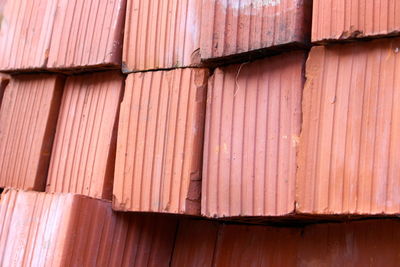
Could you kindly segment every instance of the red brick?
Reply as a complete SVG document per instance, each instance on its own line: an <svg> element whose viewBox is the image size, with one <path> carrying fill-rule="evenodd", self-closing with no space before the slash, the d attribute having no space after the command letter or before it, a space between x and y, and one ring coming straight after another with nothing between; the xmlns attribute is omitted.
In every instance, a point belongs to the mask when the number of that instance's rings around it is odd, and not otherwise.
<svg viewBox="0 0 400 267"><path fill-rule="evenodd" d="M12 187L44 191L50 157L55 131L61 99L64 80L61 76L40 74L36 75L30 75L16 76L11 79L10 83L6 88L4 95L0 113L0 187Z"/></svg>
<svg viewBox="0 0 400 267"><path fill-rule="evenodd" d="M209 82L205 136L202 190L202 215L214 217L257 216L273 216L289 214L294 211L295 195L296 153L301 124L301 97L303 86L303 68L305 60L304 52L294 52L253 62L216 69Z"/></svg>
<svg viewBox="0 0 400 267"><path fill-rule="evenodd" d="M123 92L124 77L117 72L102 72L96 73L67 77L64 91L51 159L48 179L46 188L46 192L67 192L81 194L97 198L111 199L114 173L118 114Z"/></svg>
<svg viewBox="0 0 400 267"><path fill-rule="evenodd" d="M400 111L398 103L400 103L400 39L377 40L377 41L312 48L307 65L307 80L304 91L303 102L303 123L299 151L297 183L297 208L299 212L315 214L397 214L400 210L400 155L397 150L400 145Z"/></svg>
<svg viewBox="0 0 400 267"><path fill-rule="evenodd" d="M203 69L191 69L187 68L168 71L149 72L130 74L127 79L124 99L122 103L119 124L113 199L113 206L116 210L150 212L200 214L200 208L202 148L208 71Z"/></svg>

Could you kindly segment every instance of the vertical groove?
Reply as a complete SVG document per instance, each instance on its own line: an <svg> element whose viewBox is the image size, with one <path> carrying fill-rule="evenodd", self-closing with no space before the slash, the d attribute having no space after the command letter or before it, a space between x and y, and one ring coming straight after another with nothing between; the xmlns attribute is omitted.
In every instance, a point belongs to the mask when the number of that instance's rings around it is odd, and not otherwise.
<svg viewBox="0 0 400 267"><path fill-rule="evenodd" d="M216 198L216 205L217 205L216 209L217 213L220 213L220 205L221 207L220 200L220 194L218 193L221 189L221 177L220 173L221 157L221 148L219 145L218 153L218 157L217 161L218 163L216 177L217 181L216 186L217 193ZM218 144L221 144L221 131L223 123L222 118L222 114L224 103L224 94L222 91L221 96L221 102L217 107L219 106L219 131L218 129L219 137ZM225 87L225 75L222 80L222 83L221 88L217 88L220 90Z"/></svg>
<svg viewBox="0 0 400 267"><path fill-rule="evenodd" d="M377 128L378 122L378 118L379 104L380 94L378 89L376 98L377 100L377 104L375 118L374 133L375 131L373 145L373 151L372 168L374 171L376 162L375 158L376 152L376 140L378 136L378 126ZM383 73L382 68L382 50L380 50L379 53L379 73ZM371 185L370 192L374 192L375 185L376 181L375 180L376 178L373 171L372 176L372 181ZM371 212L373 208L373 204L374 200L373 197L376 196L372 193L370 197L370 207L369 211ZM381 88L381 84L382 80L381 79L381 75L378 75L378 88Z"/></svg>
<svg viewBox="0 0 400 267"><path fill-rule="evenodd" d="M73 182L75 179L73 176L73 171L75 164L76 151L78 143L80 131L82 123L83 117L83 111L84 111L87 94L87 90L83 90L83 85L84 81L82 79L76 89L80 92L78 96L81 96L81 92L84 95L83 100L82 108L80 111L78 105L76 107L76 116L74 116L74 121L77 116L78 121L77 122L72 124L76 126L71 132L71 139L75 128L77 128L76 139L71 146L72 148L73 146L72 158L72 162L71 167L69 171L69 175L64 175L62 179L68 179L70 182L68 189L68 193L72 191L74 186ZM79 101L81 97L78 97L77 102L78 103L80 102ZM68 153L67 159L71 154L72 153ZM68 172L67 168L65 168L65 172ZM68 159L65 163L68 164ZM77 184L77 181L75 181L75 184Z"/></svg>
<svg viewBox="0 0 400 267"><path fill-rule="evenodd" d="M368 56L366 56L366 64L364 67L366 71L365 72L365 76L363 80L363 87L362 98L361 117L361 124L360 131L359 140L362 140L362 136L364 125L363 121L364 121L364 109L366 85L367 84L366 80L368 68ZM357 188L356 193L357 197L356 204L356 210L360 209L359 208L359 202L360 196L359 198L360 190L359 186L360 182L360 176L361 176L360 172L361 152L361 143L359 149L358 154L357 173L357 183L356 181Z"/></svg>
<svg viewBox="0 0 400 267"><path fill-rule="evenodd" d="M327 196L327 207L330 208L331 206L330 199L331 201L331 190L332 192L334 186L332 183L332 178L331 176L332 172L331 167L332 169L332 163L333 157L330 157L329 163L328 180L328 188L329 188ZM335 143L334 129L336 113L336 105L334 105L333 110L333 117L332 121L331 130L332 141L330 146L330 150L333 151L333 146ZM334 96L336 102L337 94L338 80L340 69L340 58L338 58L337 70L335 76L335 92Z"/></svg>
<svg viewBox="0 0 400 267"><path fill-rule="evenodd" d="M387 174L386 189L386 194L385 203L389 203L389 201L392 201L388 198L389 192L389 186L392 179L390 172L391 166L391 161L390 159L393 135L393 125L392 127L393 121L393 116L395 104L394 98L395 94L395 86L396 72L397 68L396 61L397 58L394 59L393 80L391 81L391 85L392 85L394 89L392 94L391 103L391 109L392 111L390 115L390 121L389 140L388 151L387 153L389 161L387 166L388 176ZM388 208L386 204L386 213L388 210Z"/></svg>
<svg viewBox="0 0 400 267"><path fill-rule="evenodd" d="M144 77L143 78L140 83L139 88L139 105L138 110L137 121L139 121L140 116L142 112L143 108L141 107L142 103L142 97L144 89L143 87L144 83ZM133 167L132 174L135 175L136 165L137 160L136 159L137 151L138 150L134 149L133 161ZM135 126L135 133L138 133L139 125L139 123L138 122ZM134 147L136 148L138 144L138 136L136 136L135 141L134 139L135 143ZM135 203L133 203L133 198L130 198L131 200L130 206L132 207L135 206ZM135 192L134 186L134 182L133 181L131 191L129 192ZM136 177L132 177L131 179L135 180ZM140 75L146 75L144 74L137 74ZM151 72L149 75L153 75ZM137 88L133 88L134 91ZM132 103L129 104L132 105ZM118 177L114 178L117 179L117 178ZM119 122L122 123L124 122ZM129 132L128 135L129 137Z"/></svg>
<svg viewBox="0 0 400 267"><path fill-rule="evenodd" d="M19 168L14 165L14 169L15 171L11 177L16 177L17 181L16 185L19 185L19 181L21 172L22 170L22 166L25 160L23 156L22 155L22 159L20 155L20 159L15 160L19 162ZM28 98L32 99L32 104L31 108L33 109L34 104L36 103L36 99L38 88L38 84L36 84L30 89L30 93L35 91L33 99L30 97ZM27 142L29 134L26 133L22 136L24 140L24 143L21 150L17 149L19 152L23 152L27 150L27 145L30 145ZM32 122L32 117L33 113L31 111L27 118L29 115L29 119L27 123L23 123L27 131L29 130L29 125L32 125L31 120Z"/></svg>
<svg viewBox="0 0 400 267"><path fill-rule="evenodd" d="M254 130L255 128L254 134L253 159L253 167L252 165L253 172L252 176L255 178L253 178L252 191L253 191L251 204L252 202L252 214L256 214L256 198L255 200L256 190L256 157L257 157L256 153L257 143L257 139L258 119L259 115L258 111L259 91L261 90L259 84L261 78L260 75L260 71L259 68L256 72L257 76L256 87L256 99L254 109L255 107L255 121Z"/></svg>
<svg viewBox="0 0 400 267"><path fill-rule="evenodd" d="M231 191L232 185L232 166L233 166L232 162L233 156L233 137L231 137L230 140L230 154L229 175L229 196L228 194L229 199L228 204L229 202L229 215L233 212L231 207L233 206L233 196ZM233 135L234 129L234 123L237 121L234 118L236 103L236 99L234 93L235 92L232 92L233 98L231 122L231 129L230 131ZM215 89L215 85L213 82L212 88L208 89L214 91ZM210 140L212 138L211 133L209 136ZM222 119L223 114L220 115L221 119ZM209 180L213 178L209 176ZM209 148L209 153L211 153L210 150ZM220 195L218 190L218 195ZM237 90L236 86L235 89ZM213 98L213 96L210 97ZM225 76L224 79L225 81Z"/></svg>
<svg viewBox="0 0 400 267"><path fill-rule="evenodd" d="M140 186L140 190L139 192L140 196L139 209L143 209L143 196L144 192L143 191L144 177L143 172L144 174L146 155L146 146L148 138L146 138L147 136L149 121L149 114L151 98L151 94L153 87L153 85L152 87L154 77L152 74L150 77L150 84L148 88L149 88L148 93L148 99L146 105L145 104L146 110L146 116L145 114L146 121L144 127L144 140L143 157L141 161L141 168L140 181L141 179ZM141 103L139 104L143 104L145 103ZM153 177L149 178L152 179L152 178Z"/></svg>
<svg viewBox="0 0 400 267"><path fill-rule="evenodd" d="M215 81L215 76L210 78L211 79L211 83L212 85L207 94L207 98L209 98L209 94L211 97L207 101L208 104L206 112L208 112L209 116L209 120L210 121L206 122L208 125L208 135L206 135L210 138L212 131L213 121L213 117L215 113L213 112L215 104L214 105L214 101ZM209 156L207 156L207 161L206 178L206 182L205 191L206 195L201 197L206 198L206 212L209 212L210 206L210 199L208 195L210 191L210 181L211 179L210 174L211 176L210 167L209 168L210 164L211 161ZM211 150L211 142L209 142L204 144L205 148L207 145L207 150L209 154Z"/></svg>
<svg viewBox="0 0 400 267"><path fill-rule="evenodd" d="M242 132L241 149L241 156L242 154L240 165L241 163L240 174L240 184L241 190L239 191L240 193L240 214L244 214L243 204L243 200L245 195L244 188L243 184L244 184L243 178L244 160L244 156L243 158L244 152L245 142L244 137L245 139L245 129L246 123L244 114L246 114L246 106L248 95L248 90L245 90L244 95L244 100L243 115L243 119L242 126L243 124ZM245 88L247 88L248 81L248 77L246 77L245 80ZM239 4L240 2L240 0L239 0Z"/></svg>
<svg viewBox="0 0 400 267"><path fill-rule="evenodd" d="M89 196L93 188L90 186L95 178L97 181L99 177L93 178L93 176L96 172L95 173L96 160L98 156L97 150L98 150L99 145L99 141L101 137L101 133L99 131L95 142L95 150L93 156L93 161L89 178L89 188L88 192ZM104 93L104 98L101 111L100 122L99 129L103 128L104 119L104 115L106 112L106 104L110 104L108 103L107 102L107 96L109 91L109 81L101 84L100 90ZM113 126L114 126L114 122L112 122L110 126L109 124L108 127L110 127L110 133ZM105 178L104 176L103 179Z"/></svg>
<svg viewBox="0 0 400 267"><path fill-rule="evenodd" d="M184 139L182 151L185 155L187 144L187 139L191 137L188 136L188 132L187 130L188 126L190 127L192 126L187 124L189 124L189 118L192 114L189 112L191 111L190 107L194 105L191 102L191 93L193 90L193 84L188 85L188 95L186 100L187 102L185 110L185 121L183 133L183 137ZM186 199L187 197L188 196L183 196L182 189L184 180L180 179L179 187L178 208L179 212L181 209L181 199ZM184 174L184 171L185 163L183 160L181 166L180 174L181 178ZM194 72L190 72L189 75L191 81L194 80ZM186 86L181 86L181 89L185 90ZM190 183L190 175L192 174L189 174L189 185ZM187 70L182 70L183 73Z"/></svg>
<svg viewBox="0 0 400 267"><path fill-rule="evenodd" d="M278 210L279 196L280 189L279 187L279 183L278 179L280 172L279 173L280 167L279 161L280 157L281 138L281 113L282 113L281 109L282 101L281 97L282 91L282 73L279 73L279 84L278 89L279 87L279 93L277 99L278 105L277 109L278 113L276 120L278 124L277 127L278 131L277 142L277 147L276 164L276 168L275 187L275 209L275 214L278 214Z"/></svg>
<svg viewBox="0 0 400 267"><path fill-rule="evenodd" d="M312 200L314 201L313 206L313 210L317 209L316 205L319 200L317 197L317 192L319 185L319 181L315 178L318 177L319 166L320 144L320 130L321 128L319 120L318 122L316 138L316 159L317 157L315 164L313 164L312 173L313 171L312 177L315 181L314 180L313 196ZM324 87L326 78L327 58L327 56L324 52L323 59L322 72L321 76L322 78L321 82L321 86ZM324 92L323 90L320 94L319 100L318 111L318 115L321 116L320 113L321 115L323 108Z"/></svg>
<svg viewBox="0 0 400 267"><path fill-rule="evenodd" d="M269 121L269 117L268 112L270 108L270 101L271 103L270 96L270 90L267 90L266 94L267 94L266 110L267 114L265 123L266 127L266 133L265 150L265 156L264 167L265 179L264 177L265 181L267 177L267 171L268 163L267 165L268 157L268 152L269 148L268 143L268 139L270 131L268 127ZM263 205L263 210L266 215L267 213L267 207L266 203L268 199L267 196L267 190L268 190L267 186L268 186L267 182L264 182L264 186L263 190L264 194ZM268 89L271 88L271 78L272 77L268 76L266 77L267 81L265 85L266 85Z"/></svg>
<svg viewBox="0 0 400 267"><path fill-rule="evenodd" d="M74 127L76 119L76 112L77 112L75 108L78 106L79 98L80 95L82 91L80 90L75 89L73 92L74 95L76 95L76 99L75 99L73 104L68 107L69 110L72 110L72 119L70 116L67 124L68 126L68 122L71 122L70 126L70 130L68 132L68 136L67 141L66 150L62 149L66 158L65 157L65 161L60 160L60 162L65 162L63 163L68 164L70 155L71 155L70 150L73 143L72 140L73 133L74 131ZM62 177L63 181L68 184L67 185L65 189L64 187L63 190L67 190L68 191L70 190L71 182L69 179L65 180L63 179L66 177L66 173L67 169L63 168L61 172L62 172L62 176L58 176L58 177ZM65 185L64 182L63 185ZM61 158L62 160L62 155Z"/></svg>
<svg viewBox="0 0 400 267"><path fill-rule="evenodd" d="M171 201L174 196L172 195L173 187L173 181L175 165L176 153L176 139L178 128L179 107L180 107L181 100L182 80L184 73L182 73L182 70L178 70L179 75L178 88L179 86L178 97L178 101L176 110L175 121L176 122L174 126L173 137L173 150L172 155L174 155L172 160L171 169L172 176L171 178L169 192L169 198L168 203L171 203ZM175 81L175 76L174 79Z"/></svg>
<svg viewBox="0 0 400 267"><path fill-rule="evenodd" d="M151 176L152 178L150 182L149 202L149 207L151 207L153 206L151 202L153 198L153 195L155 190L153 187L153 181L155 176L154 173L155 157L157 145L157 135L155 134L154 137L154 146L152 158L151 169ZM157 96L157 108L156 117L155 121L156 121L155 129L155 133L157 133L158 133L158 122L161 120L159 115L160 111L160 103L161 93L159 93ZM160 91L161 81L158 85L153 87L156 87L153 89L157 89ZM159 192L158 197L160 197L160 193Z"/></svg>
<svg viewBox="0 0 400 267"><path fill-rule="evenodd" d="M26 180L29 179L31 184L31 181L32 177L28 177L28 169L29 169L34 166L31 166L30 159L32 155L32 150L34 145L33 141L30 145L27 155L28 157L27 164L28 164L25 169L25 175L21 176L23 177L23 182L21 186L23 188L30 188L26 184ZM38 80L38 86L41 87L40 98L39 102L37 107L43 107L42 106L43 96L45 91L47 91L49 85L47 85L45 80L44 80L40 82ZM39 118L39 108L36 114L35 124L34 122L34 127L32 132L33 136L32 140L35 140L34 136L35 137L37 133L37 129L38 121L43 118ZM35 180L38 177L34 177ZM33 187L32 185L29 186ZM35 163L38 164L38 162ZM37 175L37 173L34 174ZM50 92L45 92L48 93Z"/></svg>
<svg viewBox="0 0 400 267"><path fill-rule="evenodd" d="M17 121L12 144L11 143L12 150L8 156L9 158L8 163L6 168L7 172L6 171L6 176L13 180L16 179L14 186L19 186L19 177L16 177L14 172L15 168L15 162L21 160L17 158L21 151L20 147L23 129L26 124L25 120L28 116L27 107L28 109L28 102L32 92L32 90L23 90L21 100L20 107L22 107L18 110L16 122Z"/></svg>

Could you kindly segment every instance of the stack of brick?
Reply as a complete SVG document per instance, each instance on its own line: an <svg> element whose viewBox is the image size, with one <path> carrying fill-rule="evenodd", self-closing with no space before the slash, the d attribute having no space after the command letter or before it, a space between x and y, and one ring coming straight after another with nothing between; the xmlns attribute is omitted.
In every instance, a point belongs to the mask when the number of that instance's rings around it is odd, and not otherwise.
<svg viewBox="0 0 400 267"><path fill-rule="evenodd" d="M1 0L0 64L0 95L0 188L4 189L0 201L0 266L307 266L366 265L396 265L398 259L400 229L397 220L383 220L380 216L399 214L400 209L400 155L396 149L400 144L400 86L398 61L400 40L392 37L400 32L400 6L392 0L363 4L359 1L319 0L103 0L8 0L4 8ZM361 218L379 217L372 221L348 222L346 215ZM317 223L334 218L338 223ZM279 225L248 225L247 222Z"/></svg>

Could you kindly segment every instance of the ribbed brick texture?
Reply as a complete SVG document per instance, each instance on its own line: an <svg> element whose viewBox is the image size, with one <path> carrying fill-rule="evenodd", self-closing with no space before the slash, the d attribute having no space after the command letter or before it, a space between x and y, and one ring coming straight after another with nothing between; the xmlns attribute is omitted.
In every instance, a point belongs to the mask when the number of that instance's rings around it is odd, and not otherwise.
<svg viewBox="0 0 400 267"><path fill-rule="evenodd" d="M398 104L400 100L400 39L388 39L362 43L312 48L307 65L307 82L305 86L303 100L303 122L299 153L299 166L297 180L297 200L299 212L318 214L397 214L400 210L400 156L398 149L400 145L400 112Z"/></svg>
<svg viewBox="0 0 400 267"><path fill-rule="evenodd" d="M331 41L370 37L380 37L386 35L400 35L400 3L396 0L363 1L355 0L313 0L313 14L312 39L314 42L327 41Z"/></svg>
<svg viewBox="0 0 400 267"><path fill-rule="evenodd" d="M77 68L116 68L120 67L122 50L123 36L123 29L125 16L126 0L58 0L58 12L55 18L50 51L48 55L48 68L66 69Z"/></svg>
<svg viewBox="0 0 400 267"><path fill-rule="evenodd" d="M255 52L260 53L259 49L270 48L275 48L279 46L292 44L301 46L309 43L311 23L311 0L256 0L236 1L222 0L218 1L212 0L203 0L202 10L201 45L201 58L207 60L225 57L236 57L240 54L248 52Z"/></svg>
<svg viewBox="0 0 400 267"><path fill-rule="evenodd" d="M294 211L295 192L296 152L301 124L301 97L303 85L303 68L305 60L304 52L295 52L265 59L251 63L246 63L217 69L209 81L205 136L202 190L202 214L207 216L218 217L251 216L271 216L287 214Z"/></svg>
<svg viewBox="0 0 400 267"><path fill-rule="evenodd" d="M7 190L2 196L0 204L0 248L2 252L0 256L0 266L118 266L168 266L171 258L177 226L177 219L170 217L160 217L152 215L141 215L119 214L114 213L111 208L111 203L82 196L70 194L53 194Z"/></svg>
<svg viewBox="0 0 400 267"><path fill-rule="evenodd" d="M123 59L123 65L124 71L133 71L155 69L162 69L195 65L200 63L199 49L200 47L200 35L202 4L202 0L149 0L145 1L139 0L128 0L125 28Z"/></svg>
<svg viewBox="0 0 400 267"><path fill-rule="evenodd" d="M113 199L113 207L117 210L199 214L200 200L202 149L206 93L208 72L203 69L177 69L172 71L161 71L130 74L127 79L124 99L122 103L119 124Z"/></svg>
<svg viewBox="0 0 400 267"><path fill-rule="evenodd" d="M47 75L39 74L37 75L29 75L17 76L11 79L10 83L6 88L4 95L0 113L0 187L12 187L42 191L45 189L45 185L52 146L59 110L64 82L62 77L55 75Z"/></svg>
<svg viewBox="0 0 400 267"><path fill-rule="evenodd" d="M115 160L115 156L117 132L117 122L120 103L122 99L124 77L117 72L102 72L68 77L66 81L51 160L46 190L48 192L67 192L81 194L97 198L111 199Z"/></svg>
<svg viewBox="0 0 400 267"><path fill-rule="evenodd" d="M1 23L0 44L0 70L6 70L29 69L36 69L45 67L49 51L58 0L7 0L4 10L4 16Z"/></svg>
<svg viewBox="0 0 400 267"><path fill-rule="evenodd" d="M121 65L122 43L126 0L104 0L100 1L86 0L10 0L6 4L1 28L0 41L0 70L5 71L26 71L48 69L58 69L79 71L83 68L117 68Z"/></svg>

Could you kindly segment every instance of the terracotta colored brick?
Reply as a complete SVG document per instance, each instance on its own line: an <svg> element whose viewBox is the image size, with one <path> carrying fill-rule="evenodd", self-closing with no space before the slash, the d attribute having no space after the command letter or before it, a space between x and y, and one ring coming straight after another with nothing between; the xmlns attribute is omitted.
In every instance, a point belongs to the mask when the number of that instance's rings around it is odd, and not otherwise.
<svg viewBox="0 0 400 267"><path fill-rule="evenodd" d="M79 71L83 68L119 68L121 63L123 30L126 0L104 0L100 1L86 0L9 0L5 7L0 37L0 70L5 71L27 71L47 69L58 69Z"/></svg>
<svg viewBox="0 0 400 267"><path fill-rule="evenodd" d="M1 23L0 42L0 69L3 71L9 71L21 69L39 69L45 67L50 47L50 43L52 36L52 31L58 0L7 0L4 10L4 16Z"/></svg>
<svg viewBox="0 0 400 267"><path fill-rule="evenodd" d="M124 71L132 71L156 69L162 69L198 65L200 62L199 50L200 46L200 35L202 0L149 0L145 1L139 0L128 0L125 27L123 58L123 67Z"/></svg>
<svg viewBox="0 0 400 267"><path fill-rule="evenodd" d="M297 266L319 266L323 267L334 266L397 266L400 260L400 246L398 241L400 238L400 222L397 220L373 220L368 221L334 224L323 224L306 227L303 234L303 240L299 250L298 262Z"/></svg>
<svg viewBox="0 0 400 267"><path fill-rule="evenodd" d="M263 0L229 1L203 0L202 10L201 43L201 58L204 60L214 60L219 58L243 56L244 53L253 52L255 56L268 52L266 49L276 48L284 45L303 46L309 43L311 27L311 0Z"/></svg>
<svg viewBox="0 0 400 267"><path fill-rule="evenodd" d="M303 99L303 123L300 143L297 182L297 208L299 212L315 214L396 214L400 212L400 155L397 150L400 145L400 110L398 104L400 100L400 39L384 39L376 41L324 47L314 47L310 54L307 65L307 82L305 86Z"/></svg>
<svg viewBox="0 0 400 267"><path fill-rule="evenodd" d="M97 198L111 199L114 170L117 132L117 122L120 103L122 99L124 77L117 72L100 72L100 73L71 76L66 81L51 160L46 190L48 192L68 192L81 194Z"/></svg>
<svg viewBox="0 0 400 267"><path fill-rule="evenodd" d="M173 257L171 266L178 267L201 267L212 266L214 255L214 253L218 235L219 223L215 222L200 220L182 220L180 223L175 243Z"/></svg>
<svg viewBox="0 0 400 267"><path fill-rule="evenodd" d="M153 215L141 215L119 214L114 213L111 208L111 203L78 195L68 194L53 194L7 190L3 195L0 204L0 247L1 251L0 258L1 266L142 266L168 266L171 259L172 252L177 225L177 219L170 217L160 217Z"/></svg>
<svg viewBox="0 0 400 267"><path fill-rule="evenodd" d="M400 6L397 0L362 1L354 0L313 0L313 14L312 37L312 42L324 42L371 37L391 36L400 34Z"/></svg>
<svg viewBox="0 0 400 267"><path fill-rule="evenodd" d="M31 75L15 76L6 88L4 95L0 113L0 187L12 187L42 191L44 190L53 141L61 99L64 81L61 76L40 74L36 75Z"/></svg>
<svg viewBox="0 0 400 267"><path fill-rule="evenodd" d="M296 151L301 125L301 97L303 86L303 68L305 60L304 52L295 52L273 57L247 64L235 65L217 69L209 82L205 136L202 190L202 214L207 216L218 217L251 216L272 216L288 214L294 211L295 193Z"/></svg>
<svg viewBox="0 0 400 267"><path fill-rule="evenodd" d="M170 71L149 72L130 74L127 79L124 99L122 103L119 124L114 189L113 207L117 210L134 211L199 214L200 210L201 171L203 132L208 71L203 69L177 69Z"/></svg>
<svg viewBox="0 0 400 267"><path fill-rule="evenodd" d="M47 68L64 69L99 68L119 68L121 63L123 36L123 29L125 17L126 0L58 0L58 12L55 17Z"/></svg>
<svg viewBox="0 0 400 267"><path fill-rule="evenodd" d="M220 231L214 260L215 262L213 266L296 266L298 249L300 244L300 229L296 228L282 228L263 226L227 225L222 225Z"/></svg>

